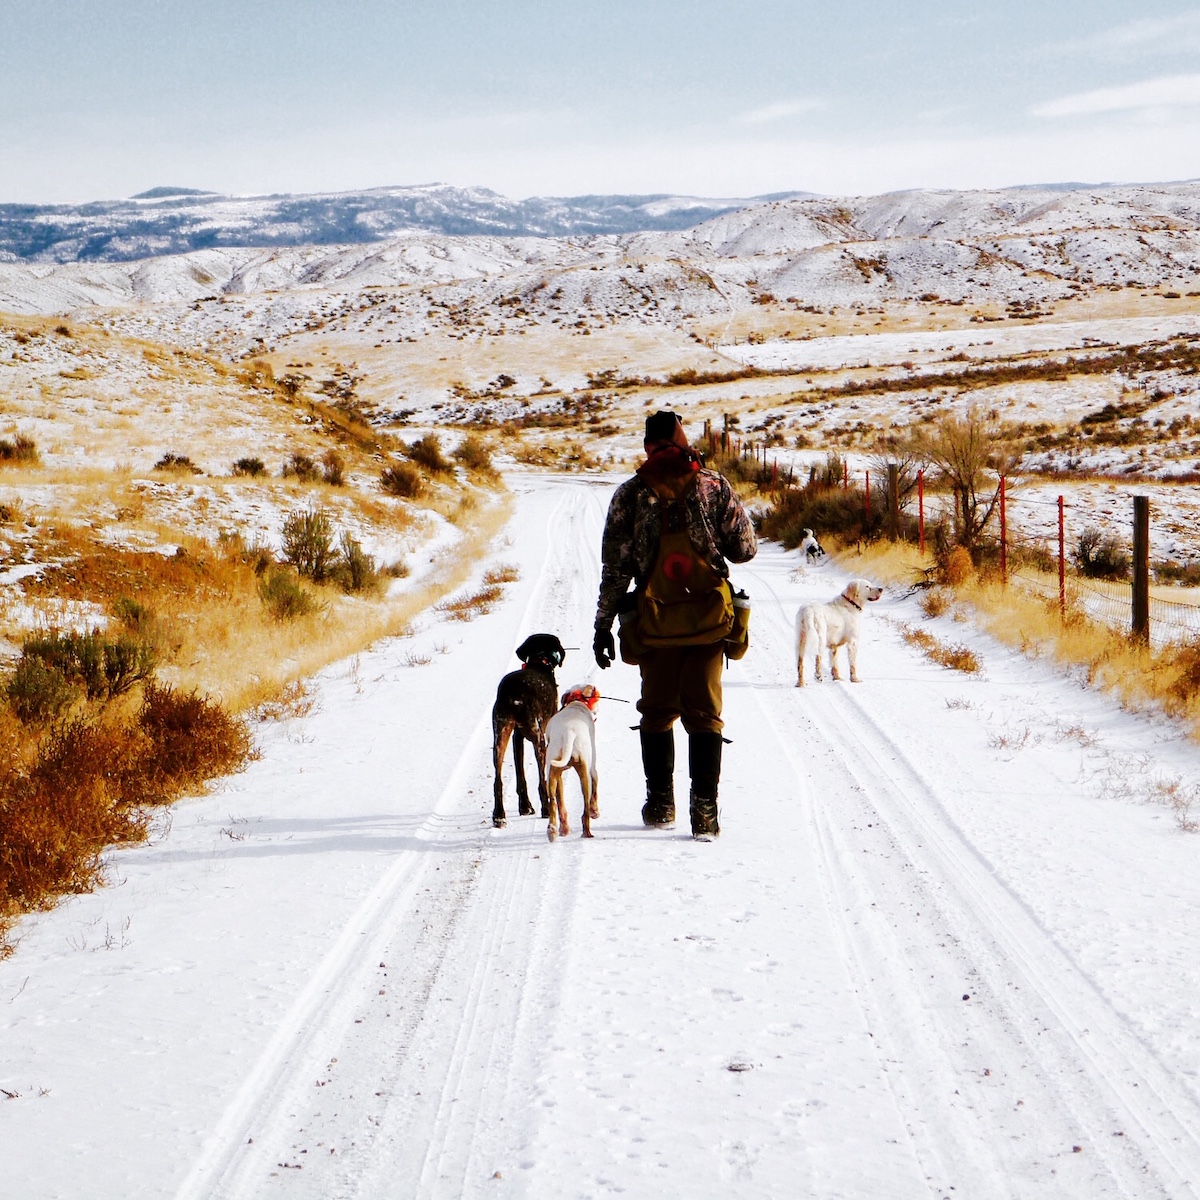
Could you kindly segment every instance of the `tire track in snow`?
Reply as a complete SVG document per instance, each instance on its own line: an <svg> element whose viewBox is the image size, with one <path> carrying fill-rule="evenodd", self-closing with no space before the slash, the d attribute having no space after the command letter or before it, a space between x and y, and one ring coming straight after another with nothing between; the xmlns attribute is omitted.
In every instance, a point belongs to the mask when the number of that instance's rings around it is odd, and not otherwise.
<svg viewBox="0 0 1200 1200"><path fill-rule="evenodd" d="M529 871L535 848L546 848L545 827L539 816L521 828L518 853L509 846L492 858L478 894L487 906L483 929L456 951L458 957L476 964L467 989L463 1017L438 1099L432 1127L422 1133L426 1148L419 1173L405 1194L421 1197L461 1197L492 1173L482 1159L498 1119L522 1114L529 1097L512 1093L518 1057L539 1045L538 1027L557 988L556 964L566 937L578 881L578 855L549 854L536 876ZM539 629L579 632L580 615L588 613L597 588L598 498L592 489L573 488L552 517L547 539L554 559L525 615ZM373 1171L369 1186L360 1186L357 1195L373 1198L385 1178L395 1187L399 1176L394 1162L391 1171ZM492 838L496 846L512 842L506 831ZM568 685L577 679L563 667L560 683ZM517 983L505 985L515 968ZM408 1138L396 1138L406 1152Z"/></svg>
<svg viewBox="0 0 1200 1200"><path fill-rule="evenodd" d="M1121 1195L1132 1198L1196 1196L1200 1173L1200 1114L1195 1103L1016 895L996 875L955 826L930 779L870 711L870 694L842 684L796 691L774 671L757 692L761 710L808 800L829 894L856 975L860 1001L873 1028L887 1030L881 1052L898 1052L887 1073L931 1185L967 1184L974 1196ZM1030 1150L1004 1134L1015 1127L1049 1145L1083 1141L1098 1166L1083 1180L1064 1173L1051 1183L1019 1176L1030 1167ZM994 1083L964 1100L954 1082L969 1079L988 1060L1020 1066L1021 1095L1036 1095L1045 1114L1034 1131L1005 1111L1006 1091ZM765 572L751 570L757 586L771 598L758 608L766 623L767 658L791 671L792 639L789 615ZM856 808L887 836L874 855L846 839ZM897 912L901 896L926 915L924 945L906 945ZM945 973L956 968L961 979L974 978L972 1009L947 1007ZM762 687L788 692L790 701L765 703ZM815 745L821 754L799 761L794 743ZM936 950L930 931L944 939ZM847 807L847 779L854 796ZM782 728L785 713L795 727Z"/></svg>
<svg viewBox="0 0 1200 1200"><path fill-rule="evenodd" d="M372 987L374 967L394 925L406 917L432 863L428 850L462 837L477 826L484 791L467 801L470 780L485 777L490 784L491 679L485 687L464 685L464 694L477 696L481 712L429 815L411 836L425 845L404 850L359 906L294 1001L212 1131L175 1194L176 1200L208 1200L256 1195L277 1158L275 1153L297 1122L289 1113L315 1065L330 1057ZM596 496L565 486L549 518L548 552L541 562L521 620L523 632L543 624L565 577L577 576L587 539L567 539L579 547L574 559L564 562L554 553L565 533L588 511L595 517ZM496 927L502 933L517 915L531 848L538 844L530 828L520 833L521 848L501 856L507 865L506 896ZM461 1076L461 1062L475 1053L474 1046L460 1038L450 1065ZM473 999L476 1012L487 981L481 977ZM475 832L480 847L487 847L488 833ZM544 827L534 817L538 836L544 840Z"/></svg>

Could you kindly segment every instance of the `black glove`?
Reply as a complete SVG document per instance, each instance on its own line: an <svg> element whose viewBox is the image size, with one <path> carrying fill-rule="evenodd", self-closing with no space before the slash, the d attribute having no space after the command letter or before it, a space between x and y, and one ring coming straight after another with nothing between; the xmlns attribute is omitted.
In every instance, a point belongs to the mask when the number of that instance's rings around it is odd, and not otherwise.
<svg viewBox="0 0 1200 1200"><path fill-rule="evenodd" d="M603 669L608 668L615 659L616 651L614 639L611 629L596 629L593 645L593 650L598 666Z"/></svg>

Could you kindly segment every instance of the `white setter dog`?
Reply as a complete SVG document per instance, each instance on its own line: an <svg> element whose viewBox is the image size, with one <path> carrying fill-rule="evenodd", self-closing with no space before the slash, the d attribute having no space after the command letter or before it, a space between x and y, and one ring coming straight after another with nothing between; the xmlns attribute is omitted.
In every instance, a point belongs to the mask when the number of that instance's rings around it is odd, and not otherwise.
<svg viewBox="0 0 1200 1200"><path fill-rule="evenodd" d="M579 777L584 801L582 817L582 837L591 838L591 820L598 816L598 781L594 709L601 696L598 690L589 683L571 688L562 697L562 708L550 718L546 728L547 748L545 758L546 782L549 799L548 839L554 841L560 835L567 836L570 831L565 801L564 774L573 767Z"/></svg>
<svg viewBox="0 0 1200 1200"><path fill-rule="evenodd" d="M805 659L811 646L815 651L814 675L817 680L822 680L822 653L827 647L832 678L839 681L836 652L839 647L846 646L851 682L858 682L857 665L857 651L863 603L878 600L883 590L861 578L850 582L836 598L829 602L802 606L797 615L797 687L804 687Z"/></svg>

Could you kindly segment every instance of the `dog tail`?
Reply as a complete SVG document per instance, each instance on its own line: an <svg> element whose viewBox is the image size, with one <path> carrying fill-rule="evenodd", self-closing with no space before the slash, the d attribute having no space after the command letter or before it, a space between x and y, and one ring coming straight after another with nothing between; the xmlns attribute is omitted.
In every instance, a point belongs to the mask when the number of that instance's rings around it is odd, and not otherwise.
<svg viewBox="0 0 1200 1200"><path fill-rule="evenodd" d="M567 738L562 747L562 752L564 756L560 759L556 758L547 757L546 763L547 769L552 768L561 768L566 766L570 763L574 753L575 745L575 735L573 730L568 732Z"/></svg>

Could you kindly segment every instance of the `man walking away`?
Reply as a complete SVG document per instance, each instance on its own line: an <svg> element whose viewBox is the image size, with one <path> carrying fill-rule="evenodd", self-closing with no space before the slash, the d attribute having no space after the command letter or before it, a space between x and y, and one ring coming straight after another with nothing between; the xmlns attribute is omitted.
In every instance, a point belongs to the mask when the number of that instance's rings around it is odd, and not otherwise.
<svg viewBox="0 0 1200 1200"><path fill-rule="evenodd" d="M673 723L680 718L689 738L690 814L692 836L707 841L719 835L717 796L722 754L722 676L725 642L733 623L733 609L727 561L742 563L754 557L758 545L751 521L726 479L706 469L690 447L678 415L661 410L647 418L645 433L646 462L616 491L610 504L603 536L601 579L593 646L598 666L608 668L617 653L612 630L615 617L630 604L629 584L636 582L636 653L622 656L639 664L642 679L640 736L647 797L642 813L646 826L667 827L675 824Z"/></svg>

